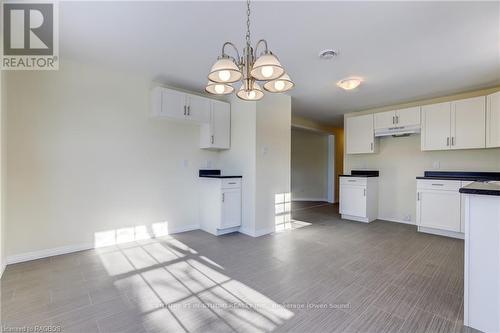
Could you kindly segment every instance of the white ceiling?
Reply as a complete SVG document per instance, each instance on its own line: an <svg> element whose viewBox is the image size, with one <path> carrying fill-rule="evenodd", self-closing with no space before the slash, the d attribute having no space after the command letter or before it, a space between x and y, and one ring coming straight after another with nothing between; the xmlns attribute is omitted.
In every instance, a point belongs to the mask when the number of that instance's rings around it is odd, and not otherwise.
<svg viewBox="0 0 500 333"><path fill-rule="evenodd" d="M285 2L259 2L252 3L252 40L266 38L272 51L277 54L295 82L297 87L291 92L294 114L334 124L340 124L343 113L374 107L428 98L500 84L500 2ZM177 87L202 92L206 83L206 76L224 41L233 41L241 48L245 40L245 2L138 2L60 2L60 57L133 71ZM365 81L361 87L353 91L343 91L336 87L336 81L349 76L361 76ZM339 51L339 56L333 60L320 60L317 53L324 48L333 48Z"/></svg>

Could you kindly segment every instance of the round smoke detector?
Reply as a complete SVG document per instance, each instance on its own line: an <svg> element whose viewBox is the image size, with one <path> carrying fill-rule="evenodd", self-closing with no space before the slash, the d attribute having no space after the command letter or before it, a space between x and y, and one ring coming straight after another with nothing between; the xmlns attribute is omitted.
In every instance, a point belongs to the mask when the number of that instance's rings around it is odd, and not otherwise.
<svg viewBox="0 0 500 333"><path fill-rule="evenodd" d="M322 50L319 54L319 58L327 60L332 59L338 55L337 51L336 51L332 49L324 49L326 50Z"/></svg>

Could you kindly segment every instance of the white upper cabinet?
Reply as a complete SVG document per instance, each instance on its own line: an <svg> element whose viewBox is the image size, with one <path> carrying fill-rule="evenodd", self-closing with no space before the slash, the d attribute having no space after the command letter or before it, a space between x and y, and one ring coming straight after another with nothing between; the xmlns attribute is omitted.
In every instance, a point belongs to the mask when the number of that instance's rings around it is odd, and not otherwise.
<svg viewBox="0 0 500 333"><path fill-rule="evenodd" d="M487 96L486 136L486 147L491 148L496 147L500 147L500 92L498 92Z"/></svg>
<svg viewBox="0 0 500 333"><path fill-rule="evenodd" d="M396 116L395 120L396 122L396 126L420 126L421 122L421 110L420 106L416 107L412 107L408 108L400 109L396 111Z"/></svg>
<svg viewBox="0 0 500 333"><path fill-rule="evenodd" d="M374 125L374 117L373 113L368 115L350 117L346 119L346 154L351 154L374 153L376 148L375 146Z"/></svg>
<svg viewBox="0 0 500 333"><path fill-rule="evenodd" d="M203 149L230 149L230 104L228 103L199 96L161 87L155 87L151 93L151 100L152 114L155 116L187 121L200 124L200 147Z"/></svg>
<svg viewBox="0 0 500 333"><path fill-rule="evenodd" d="M187 113L186 98L186 94L181 92L176 91L167 89L161 89L161 108L158 113L158 115L163 116L170 117L178 119L184 119Z"/></svg>
<svg viewBox="0 0 500 333"><path fill-rule="evenodd" d="M210 118L208 123L202 123L200 135L200 147L203 149L230 149L230 104L221 101L211 100L210 103Z"/></svg>
<svg viewBox="0 0 500 333"><path fill-rule="evenodd" d="M170 89L159 87L155 87L152 92L151 96L152 104L152 112L154 116L166 117L174 119L187 120L202 123L208 122L210 118L210 99Z"/></svg>
<svg viewBox="0 0 500 333"><path fill-rule="evenodd" d="M395 126L396 112L394 111L388 111L384 112L376 113L374 115L374 128L377 129L383 129L390 128Z"/></svg>
<svg viewBox="0 0 500 333"><path fill-rule="evenodd" d="M485 148L486 115L485 104L485 96L471 98L444 103L422 106L422 127L421 146L422 150L439 150L462 149Z"/></svg>
<svg viewBox="0 0 500 333"><path fill-rule="evenodd" d="M422 121L421 144L421 150L439 150L450 149L451 139L451 103L449 102L423 106L422 107Z"/></svg>
<svg viewBox="0 0 500 333"><path fill-rule="evenodd" d="M186 103L187 109L186 115L189 120L195 121L201 123L206 123L210 121L210 106L211 100L207 98L202 97L193 95L186 95L187 101Z"/></svg>
<svg viewBox="0 0 500 333"><path fill-rule="evenodd" d="M485 148L486 146L485 140L486 134L486 98L483 96L460 100L452 102L451 127L451 140L450 145L451 149L462 149Z"/></svg>
<svg viewBox="0 0 500 333"><path fill-rule="evenodd" d="M397 127L420 126L420 107L410 107L412 108L398 109L400 110L382 112L374 114L374 125L375 129L384 129Z"/></svg>

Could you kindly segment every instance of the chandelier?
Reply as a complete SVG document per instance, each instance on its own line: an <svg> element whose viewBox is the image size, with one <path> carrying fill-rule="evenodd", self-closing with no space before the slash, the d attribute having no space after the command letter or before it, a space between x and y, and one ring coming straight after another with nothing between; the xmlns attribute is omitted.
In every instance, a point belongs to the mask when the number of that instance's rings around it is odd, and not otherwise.
<svg viewBox="0 0 500 333"><path fill-rule="evenodd" d="M264 95L263 91L258 82L261 81L265 90L272 93L280 93L293 89L294 83L286 72L276 56L268 48L267 41L262 39L257 42L254 49L251 45L250 32L250 0L247 0L247 21L246 44L241 58L236 46L230 42L224 42L222 49L222 53L212 67L208 77L208 83L205 90L212 94L223 95L232 93L234 90L233 84L241 80L241 86L236 94L241 99L249 101L253 101L260 100ZM236 52L236 59L226 53L226 47L230 46ZM261 45L265 48L257 58L257 51Z"/></svg>

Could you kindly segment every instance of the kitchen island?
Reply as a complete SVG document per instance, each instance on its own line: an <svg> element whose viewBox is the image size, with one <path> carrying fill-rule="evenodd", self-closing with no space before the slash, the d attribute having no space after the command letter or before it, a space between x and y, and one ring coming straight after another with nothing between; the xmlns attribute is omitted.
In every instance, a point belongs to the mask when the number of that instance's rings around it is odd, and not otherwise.
<svg viewBox="0 0 500 333"><path fill-rule="evenodd" d="M458 190L465 195L465 234L464 305L464 325L486 332L500 332L500 197L500 183L474 182Z"/></svg>

